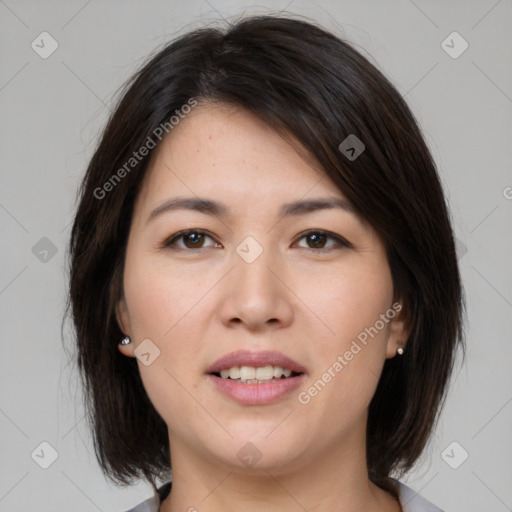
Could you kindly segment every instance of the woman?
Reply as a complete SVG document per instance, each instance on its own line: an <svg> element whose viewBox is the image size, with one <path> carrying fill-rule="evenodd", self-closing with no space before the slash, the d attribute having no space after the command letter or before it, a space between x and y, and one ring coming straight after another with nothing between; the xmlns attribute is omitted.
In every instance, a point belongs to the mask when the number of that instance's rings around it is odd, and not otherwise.
<svg viewBox="0 0 512 512"><path fill-rule="evenodd" d="M449 215L436 168L413 115L395 88L373 65L347 43L309 22L277 16L246 17L226 30L200 29L184 35L157 53L130 81L102 136L83 181L70 243L70 297L81 369L98 460L106 475L123 486L140 477L150 482L156 495L131 510L138 512L292 510L416 512L438 510L397 479L411 469L426 446L441 409L458 346L462 348L462 291Z"/></svg>

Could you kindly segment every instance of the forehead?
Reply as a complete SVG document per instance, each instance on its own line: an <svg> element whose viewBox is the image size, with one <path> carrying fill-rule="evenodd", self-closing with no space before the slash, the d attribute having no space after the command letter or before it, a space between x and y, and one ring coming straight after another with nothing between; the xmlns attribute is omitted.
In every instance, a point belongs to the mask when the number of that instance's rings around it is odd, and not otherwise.
<svg viewBox="0 0 512 512"><path fill-rule="evenodd" d="M341 197L341 192L322 170L320 166L292 136L282 137L266 123L247 110L237 106L222 104L207 104L196 107L173 128L155 151L146 173L138 202L153 202L165 199L169 194L206 196L219 195L229 202L255 200L265 202L279 196L288 195L290 199L304 196L309 193L327 193Z"/></svg>

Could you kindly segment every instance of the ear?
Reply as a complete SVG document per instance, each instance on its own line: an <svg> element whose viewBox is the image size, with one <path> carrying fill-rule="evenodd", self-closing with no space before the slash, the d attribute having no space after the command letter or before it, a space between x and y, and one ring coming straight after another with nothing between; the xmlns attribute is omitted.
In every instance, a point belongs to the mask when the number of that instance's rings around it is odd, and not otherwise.
<svg viewBox="0 0 512 512"><path fill-rule="evenodd" d="M390 320L387 344L386 359L389 359L397 356L397 349L401 347L405 350L406 343L411 333L411 328L409 327L408 314L402 300L398 300L393 303L391 308L395 313L394 317Z"/></svg>
<svg viewBox="0 0 512 512"><path fill-rule="evenodd" d="M116 305L115 310L116 319L121 330L124 334L125 332L127 336L130 336L132 332L129 312L127 306L126 301L123 296ZM122 345L119 339L118 347L119 351L124 355L130 357L135 357L134 354L135 344L133 341L127 345Z"/></svg>

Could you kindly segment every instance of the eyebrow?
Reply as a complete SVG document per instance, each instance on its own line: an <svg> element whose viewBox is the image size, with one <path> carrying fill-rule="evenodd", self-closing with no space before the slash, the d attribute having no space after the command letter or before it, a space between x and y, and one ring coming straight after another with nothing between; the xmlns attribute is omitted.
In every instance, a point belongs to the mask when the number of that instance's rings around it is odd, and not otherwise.
<svg viewBox="0 0 512 512"><path fill-rule="evenodd" d="M166 201L150 212L146 224L164 213L181 209L197 211L211 216L226 217L229 215L229 208L225 205L217 201L204 198L194 197L177 197ZM305 200L301 200L283 204L280 209L279 216L283 218L302 215L325 209L340 209L356 215L356 210L347 200L337 197L328 197Z"/></svg>

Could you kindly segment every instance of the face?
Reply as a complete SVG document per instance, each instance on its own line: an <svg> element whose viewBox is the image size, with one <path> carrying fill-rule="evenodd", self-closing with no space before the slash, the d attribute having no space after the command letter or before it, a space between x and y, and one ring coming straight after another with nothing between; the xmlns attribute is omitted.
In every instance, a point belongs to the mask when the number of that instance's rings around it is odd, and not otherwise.
<svg viewBox="0 0 512 512"><path fill-rule="evenodd" d="M307 466L323 454L357 449L360 457L368 408L386 358L395 356L399 341L406 339L400 303L393 297L393 285L383 243L371 226L356 214L336 186L293 147L252 114L240 108L223 105L199 105L174 127L155 153L138 196L128 240L124 274L124 296L116 310L122 331L132 337L132 344L118 347L126 357L137 357L139 369L148 396L168 426L173 462L185 455L241 471L248 466L243 454L261 457L257 467L282 471ZM242 383L209 374L208 370L219 358L242 349L253 354L271 351L286 356L302 367L299 376L263 384ZM185 207L154 210L175 198L203 199L221 204L218 210ZM338 200L338 207L281 209L288 203L316 200ZM247 367L288 366L273 355Z"/></svg>

